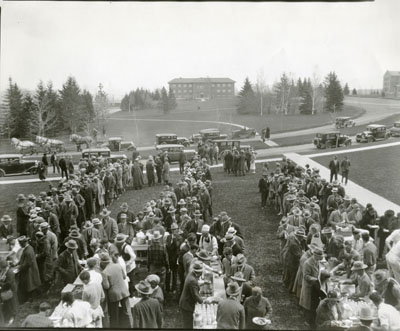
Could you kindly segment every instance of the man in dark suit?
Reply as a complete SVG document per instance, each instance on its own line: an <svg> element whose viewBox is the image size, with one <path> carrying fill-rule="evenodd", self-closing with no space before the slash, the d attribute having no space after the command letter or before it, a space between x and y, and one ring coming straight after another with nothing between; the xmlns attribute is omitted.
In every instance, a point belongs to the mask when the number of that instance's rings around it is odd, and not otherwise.
<svg viewBox="0 0 400 331"><path fill-rule="evenodd" d="M180 247L183 242L183 238L179 234L179 226L174 222L171 226L171 233L166 239L166 247L168 255L170 271L166 273L166 291L169 292L170 290L175 291L177 286L178 264L178 260ZM172 287L171 284L171 279L172 281Z"/></svg>
<svg viewBox="0 0 400 331"><path fill-rule="evenodd" d="M349 161L347 156L345 156L343 161L342 161L340 166L342 171L342 178L341 182L343 183L344 179L345 181L346 186L348 181L348 176L350 168L350 161Z"/></svg>
<svg viewBox="0 0 400 331"><path fill-rule="evenodd" d="M79 263L78 259L77 248L78 250L78 245L75 240L71 239L64 245L68 248L60 254L58 258L57 263L56 269L60 274L63 281L64 286L67 284L73 283L78 276L82 269Z"/></svg>
<svg viewBox="0 0 400 331"><path fill-rule="evenodd" d="M59 218L60 222L61 234L60 241L62 242L64 239L68 234L69 229L71 225L76 225L76 222L79 212L77 207L73 201L70 195L66 195L63 202L61 203L60 210L60 216Z"/></svg>
<svg viewBox="0 0 400 331"><path fill-rule="evenodd" d="M201 262L196 262L193 266L193 271L189 273L185 280L183 291L180 300L179 305L181 312L183 323L183 329L193 329L193 314L195 307L196 302L202 304L203 300L202 297L199 295L200 283L199 279L202 274L203 270L203 266Z"/></svg>
<svg viewBox="0 0 400 331"><path fill-rule="evenodd" d="M338 159L337 161L337 156L335 155L332 160L331 160L329 164L330 174L330 182L332 182L333 178L334 176L336 181L338 178L338 174L340 169L340 165Z"/></svg>

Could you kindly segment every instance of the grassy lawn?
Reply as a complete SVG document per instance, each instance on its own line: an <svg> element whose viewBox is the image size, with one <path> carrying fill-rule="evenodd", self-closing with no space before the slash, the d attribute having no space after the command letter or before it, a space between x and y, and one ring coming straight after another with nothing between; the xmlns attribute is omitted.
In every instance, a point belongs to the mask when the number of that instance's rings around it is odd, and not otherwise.
<svg viewBox="0 0 400 331"><path fill-rule="evenodd" d="M349 175L349 179L362 186L378 194L395 203L400 204L400 193L399 189L400 177L399 171L400 157L400 147L398 146L349 153L348 156L351 162L351 169ZM315 157L314 160L323 165L327 166L332 157L331 155L327 156ZM343 155L338 155L339 160L343 159Z"/></svg>
<svg viewBox="0 0 400 331"><path fill-rule="evenodd" d="M260 168L256 175L250 175L243 177L235 177L223 175L221 168L212 169L214 192L214 204L213 208L215 214L223 210L227 211L234 221L240 225L244 232L246 248L248 255L248 263L254 267L257 276L256 283L263 288L265 296L269 298L274 309L272 329L303 329L304 314L296 303L294 297L288 293L281 283L281 266L279 260L279 242L275 235L279 220L275 213L271 210L261 211L257 186L261 173ZM46 184L36 183L34 184L25 184L1 186L3 204L1 208L1 213L9 213L15 219L15 198L18 193L37 193L46 188ZM115 216L122 202L128 202L132 209L136 211L143 207L144 203L152 198L157 198L161 187L146 188L140 191L129 191L112 205L112 216ZM164 307L165 328L179 328L181 324L177 302L178 298L167 297L170 303ZM17 320L21 321L26 315L34 311L41 299L37 298L33 303L22 306L19 310ZM52 293L49 299L55 305L59 298L59 293ZM177 180L177 173L173 173L173 180Z"/></svg>

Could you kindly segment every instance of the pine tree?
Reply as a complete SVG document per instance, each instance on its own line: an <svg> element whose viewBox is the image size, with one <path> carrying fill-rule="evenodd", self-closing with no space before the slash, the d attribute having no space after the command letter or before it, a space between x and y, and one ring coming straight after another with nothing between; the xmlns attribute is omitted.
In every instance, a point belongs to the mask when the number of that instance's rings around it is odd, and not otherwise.
<svg viewBox="0 0 400 331"><path fill-rule="evenodd" d="M57 107L55 98L57 98L52 89L52 85L50 82L46 90L44 86L42 81L40 81L36 89L33 99L34 105L34 109L32 113L32 119L31 124L32 131L36 134L40 136L45 136L49 130L55 128L57 124Z"/></svg>
<svg viewBox="0 0 400 331"><path fill-rule="evenodd" d="M240 92L239 93L239 102L237 108L237 112L240 114L245 114L254 113L258 112L257 103L256 97L251 83L247 77L246 78L244 84Z"/></svg>
<svg viewBox="0 0 400 331"><path fill-rule="evenodd" d="M176 109L177 105L176 99L172 89L170 88L169 87L168 100L168 108L169 110Z"/></svg>
<svg viewBox="0 0 400 331"><path fill-rule="evenodd" d="M169 100L167 92L164 86L161 91L161 98L160 103L164 113L167 114L169 111Z"/></svg>
<svg viewBox="0 0 400 331"><path fill-rule="evenodd" d="M312 114L313 103L312 98L312 87L310 79L307 81L304 79L301 97L301 101L300 103L299 110L301 114Z"/></svg>
<svg viewBox="0 0 400 331"><path fill-rule="evenodd" d="M353 95L357 95L357 90L354 88L353 87L352 94Z"/></svg>
<svg viewBox="0 0 400 331"><path fill-rule="evenodd" d="M31 123L30 119L32 119L34 115L35 111L35 106L34 101L32 97L28 92L24 97L23 100L22 116L24 119L24 121L21 121L20 124L19 130L23 133L22 137L30 137L33 132L31 130Z"/></svg>
<svg viewBox="0 0 400 331"><path fill-rule="evenodd" d="M129 109L129 96L126 94L125 94L121 101L120 109L123 111L128 111Z"/></svg>
<svg viewBox="0 0 400 331"><path fill-rule="evenodd" d="M274 90L276 94L276 106L279 112L286 114L288 113L289 99L290 89L290 85L289 80L285 73L281 76L281 78L279 82L275 84L274 89Z"/></svg>
<svg viewBox="0 0 400 331"><path fill-rule="evenodd" d="M348 96L350 93L349 87L347 83L346 83L343 89L343 92L345 96Z"/></svg>
<svg viewBox="0 0 400 331"><path fill-rule="evenodd" d="M325 99L324 110L331 112L335 112L343 110L343 103L344 97L343 90L335 72L330 72L326 77L324 82L325 92Z"/></svg>
<svg viewBox="0 0 400 331"><path fill-rule="evenodd" d="M6 117L6 126L10 137L14 137L19 138L26 137L29 133L26 129L26 124L27 120L24 115L23 100L23 95L16 83L14 83L10 77L9 82L9 86L6 92L5 100L6 106L8 113Z"/></svg>
<svg viewBox="0 0 400 331"><path fill-rule="evenodd" d="M156 89L154 93L153 98L155 101L159 101L161 99L161 95L159 89Z"/></svg>
<svg viewBox="0 0 400 331"><path fill-rule="evenodd" d="M80 113L81 107L80 109L81 102L80 93L80 89L74 77L68 77L66 83L63 84L62 90L60 90L62 110L62 119L63 127L72 133L76 133L78 130L81 123L82 114Z"/></svg>

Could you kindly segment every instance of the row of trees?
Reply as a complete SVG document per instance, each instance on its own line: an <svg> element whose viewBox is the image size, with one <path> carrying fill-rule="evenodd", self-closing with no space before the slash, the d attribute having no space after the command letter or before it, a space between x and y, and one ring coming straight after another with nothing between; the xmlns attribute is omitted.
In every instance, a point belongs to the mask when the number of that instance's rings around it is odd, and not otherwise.
<svg viewBox="0 0 400 331"><path fill-rule="evenodd" d="M46 86L41 80L38 84L34 92L22 91L17 84L10 77L8 87L2 102L2 113L4 117L3 132L6 136L20 138L34 135L49 136L62 133L70 134L71 133L84 132L89 135L91 125L100 127L100 121L104 120L106 110L108 107L108 99L101 83L94 99L91 93L86 90L81 90L75 78L69 76L60 91L55 90L51 81Z"/></svg>
<svg viewBox="0 0 400 331"><path fill-rule="evenodd" d="M126 94L121 101L121 107L120 107L122 111L130 111L147 109L152 108L156 108L162 109L164 113L168 113L171 110L176 108L177 104L175 96L170 88L168 92L164 86L162 89L156 89L155 91L151 91L141 88L140 90L139 88Z"/></svg>
<svg viewBox="0 0 400 331"><path fill-rule="evenodd" d="M273 85L272 89L265 85L262 78L258 78L254 88L249 79L247 77L239 94L239 100L237 108L238 113L244 114L261 113L265 110L269 113L275 112L285 114L283 115L293 114L298 112L302 114L314 114L322 111L335 112L343 110L344 95L350 95L350 90L347 83L342 87L335 72L330 72L321 83L316 76L296 80L288 77L284 72L280 78L280 80ZM353 89L353 95L358 93Z"/></svg>

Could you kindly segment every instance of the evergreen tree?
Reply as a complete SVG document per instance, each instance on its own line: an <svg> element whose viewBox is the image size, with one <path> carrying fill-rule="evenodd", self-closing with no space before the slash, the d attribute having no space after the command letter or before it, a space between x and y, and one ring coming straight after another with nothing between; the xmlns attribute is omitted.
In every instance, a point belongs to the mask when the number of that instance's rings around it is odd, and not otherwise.
<svg viewBox="0 0 400 331"><path fill-rule="evenodd" d="M313 103L312 100L312 87L310 79L307 82L304 78L302 93L301 96L301 100L299 108L299 110L301 114L312 114Z"/></svg>
<svg viewBox="0 0 400 331"><path fill-rule="evenodd" d="M10 77L8 88L6 92L5 98L6 110L9 112L6 116L6 121L5 125L7 129L9 136L12 137L21 138L26 137L29 133L26 128L26 124L27 120L24 115L23 100L23 95L17 84L13 82Z"/></svg>
<svg viewBox="0 0 400 331"><path fill-rule="evenodd" d="M120 107L122 111L128 111L129 109L129 96L126 94L125 94L121 101L121 103Z"/></svg>
<svg viewBox="0 0 400 331"><path fill-rule="evenodd" d="M34 109L32 113L31 120L31 126L33 133L42 136L46 136L47 132L51 129L55 128L57 124L57 111L55 101L56 96L54 94L51 83L46 89L41 80L37 86L33 99L34 105Z"/></svg>
<svg viewBox="0 0 400 331"><path fill-rule="evenodd" d="M74 77L68 77L66 83L63 84L62 90L60 90L62 110L62 119L63 127L72 133L76 133L78 130L81 123L82 116L81 112L81 107L80 89Z"/></svg>
<svg viewBox="0 0 400 331"><path fill-rule="evenodd" d="M288 112L289 99L290 89L290 85L289 80L286 74L284 72L279 82L275 84L274 89L274 90L276 94L276 105L278 112L283 112L281 113L287 114Z"/></svg>
<svg viewBox="0 0 400 331"><path fill-rule="evenodd" d="M32 119L34 115L35 111L35 105L32 96L28 93L24 96L23 101L22 116L25 120L20 123L19 131L23 132L23 137L30 137L33 132L31 130L31 123L30 119Z"/></svg>
<svg viewBox="0 0 400 331"><path fill-rule="evenodd" d="M161 91L161 99L160 103L164 113L167 114L169 111L169 100L167 92L164 86Z"/></svg>
<svg viewBox="0 0 400 331"><path fill-rule="evenodd" d="M154 93L153 98L155 101L159 101L161 99L161 95L159 89L156 89Z"/></svg>
<svg viewBox="0 0 400 331"><path fill-rule="evenodd" d="M343 89L343 92L345 96L348 96L350 93L349 87L347 83L346 83Z"/></svg>
<svg viewBox="0 0 400 331"><path fill-rule="evenodd" d="M168 109L171 110L176 108L177 106L177 104L175 96L172 89L170 88L169 87L168 100Z"/></svg>
<svg viewBox="0 0 400 331"><path fill-rule="evenodd" d="M95 117L95 112L93 102L93 97L89 91L85 90L84 90L80 96L80 103L79 107L80 111L80 125L78 125L78 129L83 130L85 131L87 135L91 135L90 129L90 125L93 121Z"/></svg>
<svg viewBox="0 0 400 331"><path fill-rule="evenodd" d="M256 96L255 95L252 85L249 80L247 76L244 83L244 84L240 92L239 93L239 102L237 108L237 112L240 114L245 114L254 113L258 112Z"/></svg>
<svg viewBox="0 0 400 331"><path fill-rule="evenodd" d="M352 94L353 95L357 95L357 90L354 88L353 87Z"/></svg>
<svg viewBox="0 0 400 331"><path fill-rule="evenodd" d="M103 89L103 85L100 83L98 87L98 89L94 102L94 110L96 115L97 127L100 128L100 121L104 121L105 119L106 112L109 105L108 97L106 93Z"/></svg>
<svg viewBox="0 0 400 331"><path fill-rule="evenodd" d="M325 99L324 110L331 112L335 112L343 110L343 103L344 97L343 90L335 72L330 72L326 77L324 82L325 94Z"/></svg>

